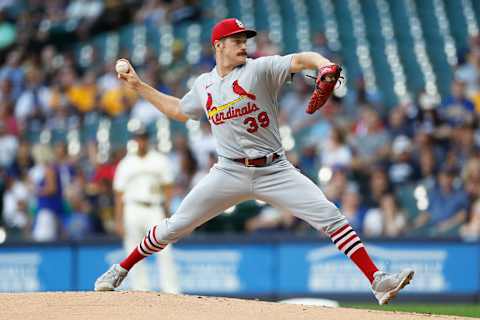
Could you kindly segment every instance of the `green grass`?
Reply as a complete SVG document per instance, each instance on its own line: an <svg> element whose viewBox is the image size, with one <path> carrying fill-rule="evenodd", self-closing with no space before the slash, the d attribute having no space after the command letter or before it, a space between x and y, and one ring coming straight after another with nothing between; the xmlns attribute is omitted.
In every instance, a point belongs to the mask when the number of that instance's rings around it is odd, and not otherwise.
<svg viewBox="0 0 480 320"><path fill-rule="evenodd" d="M359 304L342 304L342 307L346 307L368 309L391 311L411 312L432 314L441 315L452 315L469 317L480 318L480 304L415 304L411 303L407 304L397 304L391 305L381 306L374 304Z"/></svg>

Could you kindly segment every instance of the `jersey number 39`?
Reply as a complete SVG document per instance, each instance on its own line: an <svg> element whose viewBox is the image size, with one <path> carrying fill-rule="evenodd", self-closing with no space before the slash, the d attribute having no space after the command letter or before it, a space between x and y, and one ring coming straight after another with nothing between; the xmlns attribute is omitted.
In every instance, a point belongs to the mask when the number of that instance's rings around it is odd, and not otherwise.
<svg viewBox="0 0 480 320"><path fill-rule="evenodd" d="M247 129L246 129L249 133L253 133L255 132L259 129L259 125L264 128L268 127L270 123L270 120L267 113L266 112L262 112L258 114L257 119L253 117L249 117L244 120L244 124L248 125Z"/></svg>

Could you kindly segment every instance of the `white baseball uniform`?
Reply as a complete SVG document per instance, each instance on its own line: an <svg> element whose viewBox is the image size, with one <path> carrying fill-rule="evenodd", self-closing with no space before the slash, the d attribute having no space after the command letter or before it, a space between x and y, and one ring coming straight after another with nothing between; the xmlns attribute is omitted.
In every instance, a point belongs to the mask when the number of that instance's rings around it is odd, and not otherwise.
<svg viewBox="0 0 480 320"><path fill-rule="evenodd" d="M279 109L277 101L278 93L289 76L289 71L292 55L285 56L272 56L255 59L247 59L246 63L236 68L224 77L220 76L215 67L211 72L200 75L195 81L192 88L181 100L181 111L193 119L199 119L205 114L209 120L217 143L218 162L210 171L191 191L185 198L175 214L161 222L154 230L154 238L161 244L171 243L186 235L202 224L236 203L251 199L259 199L288 212L308 222L317 229L331 232L349 223L345 218L316 185L298 171L286 158L282 149L278 120ZM238 159L253 159L265 157L266 165L259 167L253 167L240 163Z"/></svg>
<svg viewBox="0 0 480 320"><path fill-rule="evenodd" d="M125 233L124 240L124 249L129 253L140 242L150 228L159 223L166 217L162 206L163 200L162 186L173 183L173 174L167 157L151 149L143 158L135 154L130 154L121 160L116 170L113 184L114 190L123 193L124 212L123 216ZM162 270L160 287L162 291L172 293L180 293L175 266L171 250L167 247L162 254L157 256L158 267ZM132 271L130 279L132 290L150 290L150 285L148 271L144 263L140 263L136 269Z"/></svg>

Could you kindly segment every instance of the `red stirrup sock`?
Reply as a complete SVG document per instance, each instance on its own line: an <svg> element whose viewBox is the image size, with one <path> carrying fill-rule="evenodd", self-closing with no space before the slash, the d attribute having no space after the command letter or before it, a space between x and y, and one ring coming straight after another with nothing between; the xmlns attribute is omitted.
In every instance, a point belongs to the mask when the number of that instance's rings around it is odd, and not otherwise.
<svg viewBox="0 0 480 320"><path fill-rule="evenodd" d="M147 232L148 233L137 247L133 249L129 256L119 263L121 267L129 271L135 264L154 253L159 252L166 247L166 244L159 243L156 237L156 230L157 226L155 226Z"/></svg>
<svg viewBox="0 0 480 320"><path fill-rule="evenodd" d="M374 278L374 274L378 269L373 262L369 256L362 242L355 232L349 224L347 224L328 235L334 244L338 247L337 248L353 261L369 280L371 284Z"/></svg>

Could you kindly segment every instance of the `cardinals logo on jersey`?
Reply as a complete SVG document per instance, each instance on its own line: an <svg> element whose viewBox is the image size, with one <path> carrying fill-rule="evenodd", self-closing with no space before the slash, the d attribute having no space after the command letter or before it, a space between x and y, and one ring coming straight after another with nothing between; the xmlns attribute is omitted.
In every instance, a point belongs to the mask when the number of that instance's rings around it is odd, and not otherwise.
<svg viewBox="0 0 480 320"><path fill-rule="evenodd" d="M211 94L207 92L207 96L206 107L207 111L210 111L212 109L213 103L213 99Z"/></svg>
<svg viewBox="0 0 480 320"><path fill-rule="evenodd" d="M235 80L233 83L233 92L242 97L243 96L245 96L252 100L256 100L256 96L254 94L247 92L243 87L242 88L238 82L238 80Z"/></svg>
<svg viewBox="0 0 480 320"><path fill-rule="evenodd" d="M256 99L256 95L247 91L242 87L240 85L236 79L232 85L233 92L239 96L239 97L229 102L219 106L213 106L213 98L211 94L207 92L207 97L206 101L205 106L207 113L208 119L212 121L213 124L218 125L225 123L226 120L242 117L248 114L258 111L259 109L254 102L248 102L245 104L240 104L241 100L249 99L255 101Z"/></svg>

